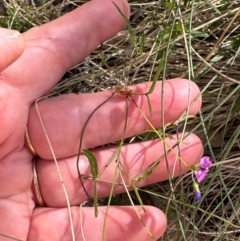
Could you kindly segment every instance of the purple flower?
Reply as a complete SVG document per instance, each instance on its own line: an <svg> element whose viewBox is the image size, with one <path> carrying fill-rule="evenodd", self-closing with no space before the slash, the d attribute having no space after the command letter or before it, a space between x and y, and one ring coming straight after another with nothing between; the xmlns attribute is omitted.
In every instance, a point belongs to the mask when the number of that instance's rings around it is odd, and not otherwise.
<svg viewBox="0 0 240 241"><path fill-rule="evenodd" d="M198 166L197 170L195 170L195 175L198 183L199 183L204 180L204 179L209 171L209 169L212 165L212 163L210 157L206 156L202 157Z"/></svg>
<svg viewBox="0 0 240 241"><path fill-rule="evenodd" d="M193 182L194 195L198 202L199 201L201 200L201 195L198 183L197 182Z"/></svg>

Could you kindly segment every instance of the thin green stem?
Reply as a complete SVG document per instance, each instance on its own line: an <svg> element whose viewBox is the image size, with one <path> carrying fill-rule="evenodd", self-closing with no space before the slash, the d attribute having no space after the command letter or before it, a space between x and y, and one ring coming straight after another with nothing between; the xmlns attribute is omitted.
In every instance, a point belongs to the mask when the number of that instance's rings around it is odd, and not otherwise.
<svg viewBox="0 0 240 241"><path fill-rule="evenodd" d="M77 161L76 163L78 175L79 179L84 191L89 199L91 199L91 198L86 189L83 182L79 167L80 156L82 145L84 133L87 125L94 113L102 106L108 101L112 98L115 93L114 91L110 96L94 109L93 111L88 117L84 125L81 133L79 146L78 151Z"/></svg>

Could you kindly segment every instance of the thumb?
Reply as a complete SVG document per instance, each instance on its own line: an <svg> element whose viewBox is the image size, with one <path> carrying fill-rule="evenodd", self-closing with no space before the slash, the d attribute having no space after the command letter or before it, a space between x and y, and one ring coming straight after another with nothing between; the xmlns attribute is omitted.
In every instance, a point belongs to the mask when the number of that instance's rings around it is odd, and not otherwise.
<svg viewBox="0 0 240 241"><path fill-rule="evenodd" d="M0 72L7 68L10 65L20 57L24 50L25 44L25 42L23 37L18 31L9 29L1 28L0 29L0 52L1 50L0 59Z"/></svg>

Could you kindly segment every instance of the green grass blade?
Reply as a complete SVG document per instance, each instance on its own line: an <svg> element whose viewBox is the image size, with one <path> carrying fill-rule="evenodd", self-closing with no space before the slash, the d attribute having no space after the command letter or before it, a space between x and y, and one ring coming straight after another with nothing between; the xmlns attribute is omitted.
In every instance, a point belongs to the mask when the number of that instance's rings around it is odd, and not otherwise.
<svg viewBox="0 0 240 241"><path fill-rule="evenodd" d="M137 52L139 52L139 50L137 42L135 38L135 36L129 20L122 12L118 6L113 2L114 5L117 9L120 14L124 19L126 23L130 38Z"/></svg>
<svg viewBox="0 0 240 241"><path fill-rule="evenodd" d="M145 208L142 200L140 195L139 194L139 193L134 181L132 181L132 187L140 204L144 212L146 213L146 209Z"/></svg>

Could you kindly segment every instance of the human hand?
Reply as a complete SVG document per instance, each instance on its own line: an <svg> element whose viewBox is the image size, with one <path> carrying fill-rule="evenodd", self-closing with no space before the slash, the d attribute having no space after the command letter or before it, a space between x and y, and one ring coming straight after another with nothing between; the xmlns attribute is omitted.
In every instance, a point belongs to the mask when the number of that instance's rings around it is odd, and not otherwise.
<svg viewBox="0 0 240 241"><path fill-rule="evenodd" d="M1 125L0 146L0 234L31 241L48 240L54 241L63 240L71 240L70 223L64 194L49 147L38 118L34 101L40 97L53 87L68 69L81 61L101 43L113 36L126 24L110 0L93 0L72 12L48 24L32 29L25 33L14 38L8 38L0 37L2 52L0 56L0 121ZM59 164L67 190L71 205L76 240L82 240L79 210L79 204L88 199L79 182L76 167L76 157L81 130L86 119L96 106L110 95L110 90L95 94L65 95L54 98L46 99L39 102L39 110ZM125 116L125 102L123 97L116 95L110 101L93 116L86 130L83 144L83 148L90 148L121 139ZM150 240L149 236L131 207L111 207L108 214L106 232L107 240ZM122 162L132 177L137 174L164 152L158 140L143 143L127 145L122 148ZM165 122L171 122L178 119L181 114L186 110L188 102L188 81L181 79L176 79L165 83ZM86 240L101 240L102 227L106 207L99 207L99 216L95 218L93 208L83 207L82 212L83 229ZM139 206L139 213L155 237L160 237L166 229L166 217L158 208L146 206L146 216ZM36 167L42 196L47 207L35 207L36 198L32 190L32 162L33 156L26 147L24 136L26 125L34 148L39 156L36 162ZM191 135L185 141L189 144L181 147L181 156L190 166L198 161L202 155L202 144L195 135ZM126 132L127 137L145 130L148 126L135 107L130 104L128 124ZM158 127L161 122L160 99L159 95L162 83L158 83L154 92L150 95L153 111L153 117L147 116L152 124ZM147 178L137 185L141 186L168 179L168 174L163 160L157 170ZM113 147L93 149L99 163L99 168L103 167L113 152ZM144 113L149 112L145 96L134 96L135 100ZM110 191L110 185L100 182L98 186L99 197L107 196ZM114 164L111 164L102 175L101 179L112 181ZM89 164L85 157L81 157L80 165L81 173L89 175ZM126 16L130 16L127 3L122 0L114 1ZM190 82L191 91L190 96L190 102L200 93L195 84ZM190 110L190 114L196 114L201 105L202 100L198 99ZM174 176L189 170L183 165L175 167ZM90 194L93 193L92 180L83 180ZM131 88L137 88L137 92L145 92L148 84L142 84ZM171 152L168 157L170 169L173 169L175 157ZM0 29L0 34L17 35L14 31ZM124 191L123 187L118 187L114 190L118 193ZM103 115L105 120L99 125ZM1 235L0 240L8 240ZM175 141L169 140L170 145Z"/></svg>

